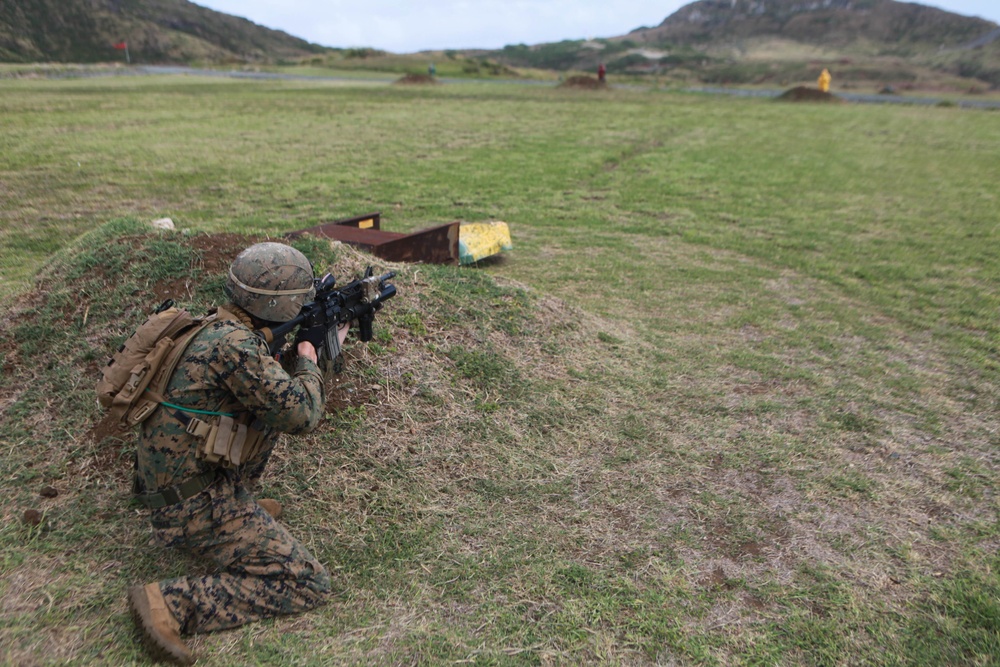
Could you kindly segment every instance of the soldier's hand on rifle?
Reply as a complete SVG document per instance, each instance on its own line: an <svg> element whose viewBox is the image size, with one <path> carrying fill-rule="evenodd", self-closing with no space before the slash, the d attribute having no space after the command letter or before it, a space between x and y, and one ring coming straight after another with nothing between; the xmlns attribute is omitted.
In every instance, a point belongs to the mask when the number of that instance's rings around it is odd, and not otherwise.
<svg viewBox="0 0 1000 667"><path fill-rule="evenodd" d="M309 342L315 349L319 349L323 345L325 338L325 329L321 326L314 326L310 327L301 327L294 341L298 344L305 342Z"/></svg>
<svg viewBox="0 0 1000 667"><path fill-rule="evenodd" d="M325 333L323 327L317 326L312 327L304 327L299 330L295 340L297 352L301 356L309 359L318 364L318 350L323 344Z"/></svg>
<svg viewBox="0 0 1000 667"><path fill-rule="evenodd" d="M307 341L302 341L297 344L296 350L299 356L309 359L314 363L318 363L318 357L316 349L313 344Z"/></svg>
<svg viewBox="0 0 1000 667"><path fill-rule="evenodd" d="M314 326L300 329L296 337L297 350L300 355L313 360L315 362L318 358L318 351L325 343L326 330L321 326ZM350 324L346 323L338 326L337 335L339 345L338 348L342 347L350 328Z"/></svg>

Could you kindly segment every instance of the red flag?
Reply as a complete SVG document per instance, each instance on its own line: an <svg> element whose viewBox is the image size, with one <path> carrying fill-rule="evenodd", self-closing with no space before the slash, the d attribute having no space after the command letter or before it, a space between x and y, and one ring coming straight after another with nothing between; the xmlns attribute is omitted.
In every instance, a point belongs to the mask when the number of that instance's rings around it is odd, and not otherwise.
<svg viewBox="0 0 1000 667"><path fill-rule="evenodd" d="M127 45L125 41L123 41L113 45L113 48L117 50L125 50L127 49Z"/></svg>

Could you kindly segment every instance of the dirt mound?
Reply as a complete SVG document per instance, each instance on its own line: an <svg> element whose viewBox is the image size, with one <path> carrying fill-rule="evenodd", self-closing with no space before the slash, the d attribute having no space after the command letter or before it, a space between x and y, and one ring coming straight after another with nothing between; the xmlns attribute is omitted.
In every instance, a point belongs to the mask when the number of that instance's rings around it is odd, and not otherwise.
<svg viewBox="0 0 1000 667"><path fill-rule="evenodd" d="M559 85L560 88L597 89L603 89L607 87L606 82L593 77L580 75L582 76L573 76L568 78Z"/></svg>
<svg viewBox="0 0 1000 667"><path fill-rule="evenodd" d="M400 85L425 85L430 84L432 85L440 83L433 77L426 74L418 74L410 73L395 81L395 84Z"/></svg>
<svg viewBox="0 0 1000 667"><path fill-rule="evenodd" d="M245 248L255 243L268 240L262 237L229 233L218 234L198 234L188 237L188 245L196 250L198 258L198 268L202 275L216 275L225 273L233 259ZM195 285L190 276L182 276L177 278L163 279L152 284L148 289L152 293L154 302L161 302L167 298L190 299Z"/></svg>
<svg viewBox="0 0 1000 667"><path fill-rule="evenodd" d="M800 102L843 102L842 99L828 92L824 92L818 89L805 86L799 86L786 91L776 99L783 101Z"/></svg>

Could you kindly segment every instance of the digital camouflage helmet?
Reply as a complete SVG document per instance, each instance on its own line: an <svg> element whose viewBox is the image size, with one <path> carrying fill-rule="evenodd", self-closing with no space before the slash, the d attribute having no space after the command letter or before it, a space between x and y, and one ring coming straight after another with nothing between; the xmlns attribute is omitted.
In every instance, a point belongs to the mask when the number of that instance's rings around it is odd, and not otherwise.
<svg viewBox="0 0 1000 667"><path fill-rule="evenodd" d="M271 242L264 242L249 247L239 254L231 265L224 290L230 301L257 318L270 322L285 322L295 317L305 303L312 301L315 295L313 270L309 261L300 251L287 245Z"/></svg>

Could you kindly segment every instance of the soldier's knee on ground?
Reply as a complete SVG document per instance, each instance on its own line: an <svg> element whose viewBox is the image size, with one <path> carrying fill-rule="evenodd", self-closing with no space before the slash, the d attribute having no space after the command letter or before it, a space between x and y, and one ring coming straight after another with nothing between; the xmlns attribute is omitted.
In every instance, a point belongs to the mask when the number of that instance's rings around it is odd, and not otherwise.
<svg viewBox="0 0 1000 667"><path fill-rule="evenodd" d="M331 588L331 580L330 575L326 568L321 565L320 564L318 572L316 572L313 578L313 586L317 593L324 595L330 592Z"/></svg>
<svg viewBox="0 0 1000 667"><path fill-rule="evenodd" d="M331 589L331 579L328 571L321 565L318 562L314 564L314 572L304 582L310 593L305 595L309 598L308 603L310 608L324 604Z"/></svg>

